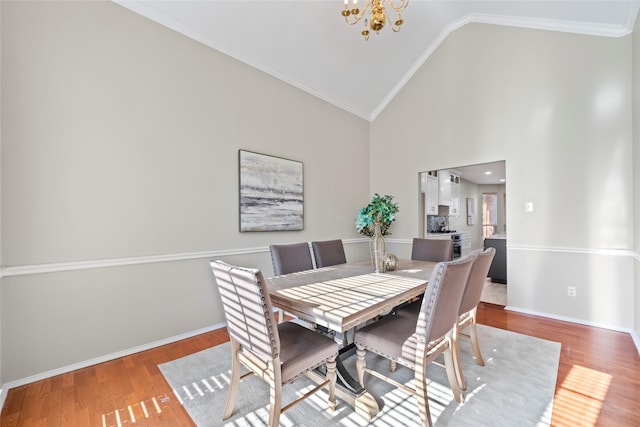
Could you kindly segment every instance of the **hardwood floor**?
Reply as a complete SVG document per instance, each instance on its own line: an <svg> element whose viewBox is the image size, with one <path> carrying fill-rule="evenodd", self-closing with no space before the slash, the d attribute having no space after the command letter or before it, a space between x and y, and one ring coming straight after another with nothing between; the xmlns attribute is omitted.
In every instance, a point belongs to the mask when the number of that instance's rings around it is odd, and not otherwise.
<svg viewBox="0 0 640 427"><path fill-rule="evenodd" d="M171 344L22 386L9 390L0 418L1 427L18 426L107 426L136 426L173 427L194 425L172 393L156 365L217 345L228 340L226 330L219 330ZM506 311L500 306L481 302L478 311L479 323L562 343L552 420L552 426L640 426L640 357L629 335L622 333ZM508 405L508 396L504 396L505 405Z"/></svg>

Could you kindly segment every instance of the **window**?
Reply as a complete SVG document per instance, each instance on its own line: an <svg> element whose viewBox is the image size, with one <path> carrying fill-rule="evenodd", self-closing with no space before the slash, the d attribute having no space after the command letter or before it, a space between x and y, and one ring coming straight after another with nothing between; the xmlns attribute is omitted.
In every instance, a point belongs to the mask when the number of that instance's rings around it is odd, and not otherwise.
<svg viewBox="0 0 640 427"><path fill-rule="evenodd" d="M497 219L498 215L497 210L497 193L482 193L482 214L483 234L483 238L489 237L496 233L497 229Z"/></svg>

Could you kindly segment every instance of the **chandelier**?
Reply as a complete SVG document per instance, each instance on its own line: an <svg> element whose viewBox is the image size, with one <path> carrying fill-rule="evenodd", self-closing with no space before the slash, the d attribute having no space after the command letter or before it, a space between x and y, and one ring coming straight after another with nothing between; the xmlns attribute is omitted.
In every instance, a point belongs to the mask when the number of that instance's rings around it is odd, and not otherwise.
<svg viewBox="0 0 640 427"><path fill-rule="evenodd" d="M388 17L385 5L397 12L397 20L391 25L393 32L398 32L403 22L400 12L404 10L408 4L409 0L365 0L366 4L362 10L359 9L357 4L358 0L353 0L353 8L350 10L348 4L349 0L344 0L344 9L341 14L349 25L353 25L359 22L364 18L364 27L361 34L367 41L370 34L369 28L377 33L384 27Z"/></svg>

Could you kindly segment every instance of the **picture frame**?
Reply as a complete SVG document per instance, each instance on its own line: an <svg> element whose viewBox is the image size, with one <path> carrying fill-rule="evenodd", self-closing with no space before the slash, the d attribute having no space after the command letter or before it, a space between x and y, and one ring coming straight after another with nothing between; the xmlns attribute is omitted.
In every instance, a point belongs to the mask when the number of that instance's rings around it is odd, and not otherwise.
<svg viewBox="0 0 640 427"><path fill-rule="evenodd" d="M475 199L473 198L468 198L466 199L467 203L467 225L474 225L475 223Z"/></svg>
<svg viewBox="0 0 640 427"><path fill-rule="evenodd" d="M240 232L285 231L299 231L304 229L304 178L302 162L245 150L239 150L239 226Z"/></svg>

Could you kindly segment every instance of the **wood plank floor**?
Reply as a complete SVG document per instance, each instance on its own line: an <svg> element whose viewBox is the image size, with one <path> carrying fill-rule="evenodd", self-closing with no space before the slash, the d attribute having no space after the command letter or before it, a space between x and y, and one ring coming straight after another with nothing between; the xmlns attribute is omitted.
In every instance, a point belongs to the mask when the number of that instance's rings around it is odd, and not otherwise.
<svg viewBox="0 0 640 427"><path fill-rule="evenodd" d="M172 393L156 365L217 345L229 339L224 329L181 341L9 390L0 418L0 426L79 426L136 426L173 427L194 425ZM552 420L552 426L640 426L640 358L629 335L616 332L506 311L500 306L481 302L478 312L479 323L562 343ZM504 402L508 406L508 396L503 396Z"/></svg>

